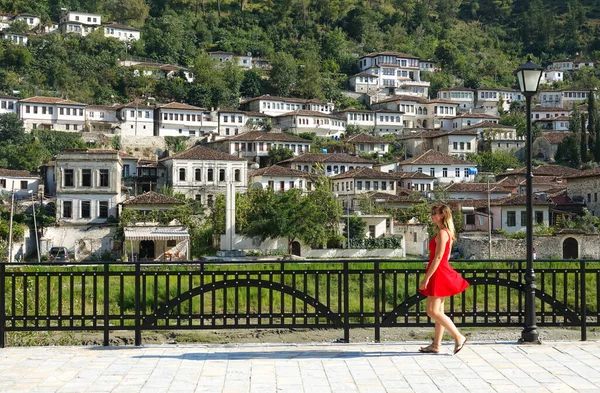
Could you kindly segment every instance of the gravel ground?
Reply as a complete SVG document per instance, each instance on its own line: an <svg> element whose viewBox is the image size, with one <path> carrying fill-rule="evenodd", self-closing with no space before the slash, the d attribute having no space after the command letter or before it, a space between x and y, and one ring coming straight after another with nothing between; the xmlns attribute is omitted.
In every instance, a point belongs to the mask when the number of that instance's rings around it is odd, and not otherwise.
<svg viewBox="0 0 600 393"><path fill-rule="evenodd" d="M343 339L343 329L234 329L228 330L168 331L143 331L142 336L143 344L233 344L256 343L332 343ZM54 333L40 332L38 333L9 333L6 342L6 346L67 345L102 345L103 333L58 332ZM460 330L472 341L518 341L521 335L521 328L464 328ZM381 333L381 342L430 341L433 336L433 330L431 326L421 328L382 328ZM580 329L575 328L538 328L539 337L543 341L577 341L581 339ZM374 342L374 329L357 329L350 330L350 340L355 343ZM129 331L110 333L110 345L134 345L134 333ZM600 329L594 328L589 328L587 334L587 340L600 340ZM446 334L444 340L451 340L450 336Z"/></svg>

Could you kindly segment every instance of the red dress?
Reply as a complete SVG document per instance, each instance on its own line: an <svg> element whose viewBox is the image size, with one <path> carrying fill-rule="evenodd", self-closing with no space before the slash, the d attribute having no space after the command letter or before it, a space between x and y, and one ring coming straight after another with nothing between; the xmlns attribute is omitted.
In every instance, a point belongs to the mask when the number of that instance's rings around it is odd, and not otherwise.
<svg viewBox="0 0 600 393"><path fill-rule="evenodd" d="M469 286L469 283L452 268L449 264L450 246L452 241L447 241L442 259L436 270L431 277L425 290L419 290L420 293L426 296L431 296L442 297L453 296L462 292ZM429 241L430 259L426 272L428 271L434 258L436 249L436 235Z"/></svg>

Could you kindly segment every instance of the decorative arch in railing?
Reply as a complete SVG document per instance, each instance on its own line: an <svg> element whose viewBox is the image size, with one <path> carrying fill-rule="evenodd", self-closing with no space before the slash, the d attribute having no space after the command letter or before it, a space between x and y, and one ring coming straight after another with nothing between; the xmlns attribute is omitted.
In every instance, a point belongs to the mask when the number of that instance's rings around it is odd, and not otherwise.
<svg viewBox="0 0 600 393"><path fill-rule="evenodd" d="M193 297L219 290L231 288L253 288L266 289L280 292L291 296L302 301L315 308L318 317L326 318L333 327L343 327L343 322L341 318L329 308L311 296L303 292L278 282L268 280L248 279L236 280L228 279L196 287L170 300L158 308L156 312L144 318L141 327L145 329L153 327L158 320L169 317L169 311L173 309L184 302L189 300Z"/></svg>
<svg viewBox="0 0 600 393"><path fill-rule="evenodd" d="M382 317L381 327L392 326L397 318L406 314L411 307L426 299L426 296L417 293L404 301ZM552 306L555 311L569 320L572 324L577 325L581 324L581 320L578 314L563 303L558 301L554 297L539 291L535 291L535 297ZM525 292L525 285L517 281L511 280L481 277L471 277L466 279L471 286L484 285L493 285L516 289L522 292Z"/></svg>

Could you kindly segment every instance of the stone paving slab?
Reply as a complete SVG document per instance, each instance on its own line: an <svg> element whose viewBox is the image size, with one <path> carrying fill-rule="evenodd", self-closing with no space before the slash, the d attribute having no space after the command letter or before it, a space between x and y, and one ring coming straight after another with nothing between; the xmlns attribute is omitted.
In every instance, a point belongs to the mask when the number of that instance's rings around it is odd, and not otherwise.
<svg viewBox="0 0 600 393"><path fill-rule="evenodd" d="M457 356L451 356L452 344L447 343L439 355L417 353L418 346L428 343L336 344L309 344L287 345L262 344L246 345L174 345L131 347L15 347L0 349L0 392L75 393L87 392L210 393L361 393L448 392L452 393L487 392L600 392L600 342L546 342L541 345L520 345L513 342L469 342Z"/></svg>

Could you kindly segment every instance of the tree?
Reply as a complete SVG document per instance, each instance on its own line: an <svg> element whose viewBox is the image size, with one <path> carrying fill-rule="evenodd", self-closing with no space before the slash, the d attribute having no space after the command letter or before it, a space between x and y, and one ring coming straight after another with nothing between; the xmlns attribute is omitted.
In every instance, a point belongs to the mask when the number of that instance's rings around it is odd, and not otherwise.
<svg viewBox="0 0 600 393"><path fill-rule="evenodd" d="M500 151L495 153L489 151L485 151L478 154L471 153L467 154L467 160L476 163L480 171L499 173L505 172L507 168L518 168L522 166L521 162L518 159L513 152Z"/></svg>
<svg viewBox="0 0 600 393"><path fill-rule="evenodd" d="M353 215L348 218L349 224L349 228L350 236L349 236L351 240L359 240L364 238L366 233L366 223L361 217L356 214ZM344 228L344 235L343 233L345 239L348 239L348 228Z"/></svg>
<svg viewBox="0 0 600 393"><path fill-rule="evenodd" d="M580 147L581 159L582 163L585 163L589 161L589 155L587 142L586 125L586 121L585 114L581 113L580 118L581 125L580 128L581 132L580 143Z"/></svg>
<svg viewBox="0 0 600 393"><path fill-rule="evenodd" d="M284 147L276 146L278 147L273 147L269 150L268 157L268 165L274 165L282 161L292 158L294 154L292 150Z"/></svg>
<svg viewBox="0 0 600 393"><path fill-rule="evenodd" d="M271 71L269 80L271 88L275 94L286 97L290 97L295 90L298 76L298 68L295 59L291 54L280 52L276 53L271 61L272 70Z"/></svg>
<svg viewBox="0 0 600 393"><path fill-rule="evenodd" d="M576 106L575 106L572 113L571 119L569 123L569 129L572 133L573 142L570 142L570 146L572 149L570 156L572 163L575 168L580 168L582 160L582 153L580 147L579 139L580 135L580 125L581 127L580 118L580 113Z"/></svg>
<svg viewBox="0 0 600 393"><path fill-rule="evenodd" d="M328 238L335 232L342 213L342 207L340 202L336 200L330 190L329 180L324 175L314 180L314 189L304 196L300 189L292 189L282 193L275 193L272 188L264 189L251 188L248 193L248 199L246 217L247 227L243 228L242 234L251 237L258 237L262 240L286 237L288 241L288 252L292 253L291 248L294 241L299 240L311 245L318 246L325 244Z"/></svg>
<svg viewBox="0 0 600 393"><path fill-rule="evenodd" d="M598 109L596 102L596 91L590 90L588 98L588 136L594 140L593 149L594 159L596 162L600 162L600 127L598 123L599 122ZM590 142L590 149L592 145Z"/></svg>
<svg viewBox="0 0 600 393"><path fill-rule="evenodd" d="M13 143L17 145L22 143L26 140L26 136L24 128L24 123L17 114L7 113L0 115L0 140L4 143Z"/></svg>
<svg viewBox="0 0 600 393"><path fill-rule="evenodd" d="M262 95L264 91L264 83L258 71L254 69L250 69L245 72L243 78L240 89L240 93L242 97L253 98Z"/></svg>

